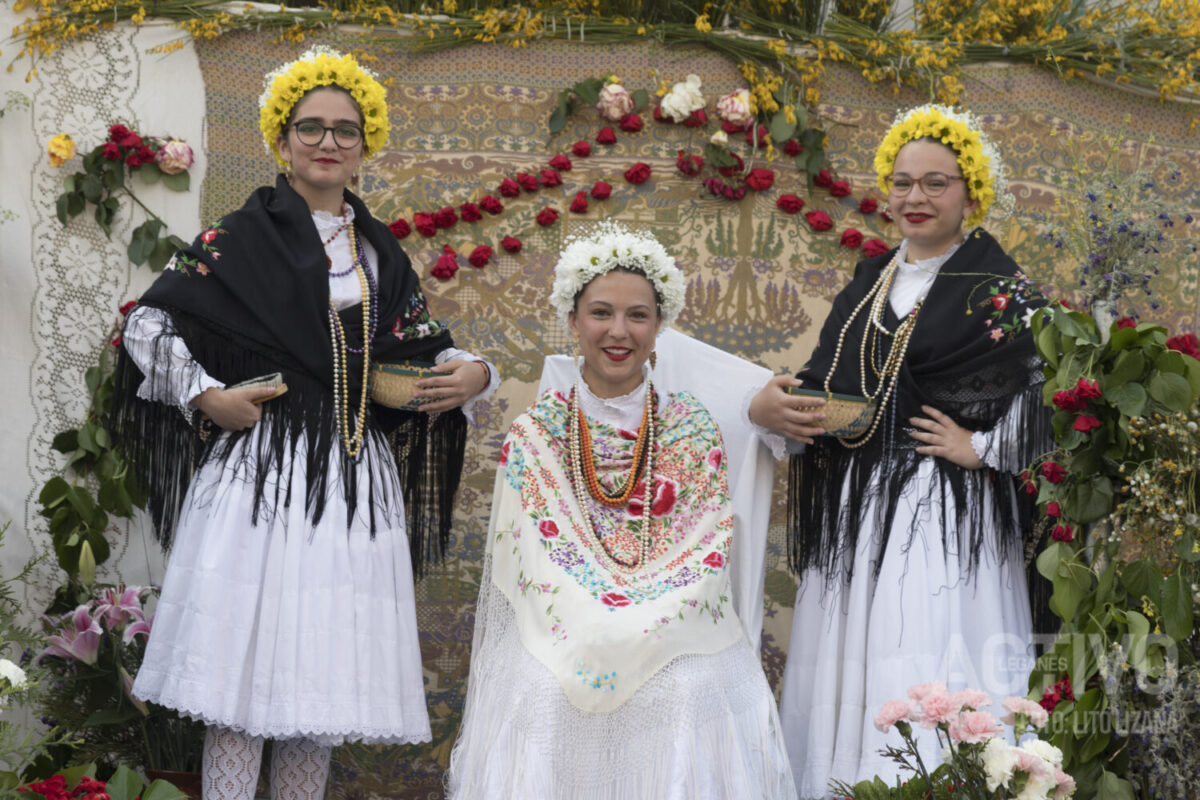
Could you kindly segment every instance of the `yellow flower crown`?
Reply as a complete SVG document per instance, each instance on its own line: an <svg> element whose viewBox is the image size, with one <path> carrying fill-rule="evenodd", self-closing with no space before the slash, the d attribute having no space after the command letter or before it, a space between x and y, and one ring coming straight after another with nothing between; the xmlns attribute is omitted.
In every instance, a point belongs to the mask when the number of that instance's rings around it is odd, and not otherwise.
<svg viewBox="0 0 1200 800"><path fill-rule="evenodd" d="M874 162L879 189L886 194L888 190L886 179L893 174L895 161L900 149L908 142L923 138L930 138L941 142L954 150L970 197L978 202L978 206L967 220L968 225L975 226L984 220L997 197L1008 197L1007 182L999 152L984 133L978 120L968 112L957 112L945 106L931 104L912 109L902 114L888 131L876 153Z"/></svg>
<svg viewBox="0 0 1200 800"><path fill-rule="evenodd" d="M285 64L266 76L263 93L260 97L260 126L267 151L273 155L281 168L287 165L278 152L277 140L288 120L294 106L308 91L321 86L336 85L348 91L362 111L365 145L365 157L375 154L388 143L389 125L385 90L373 72L360 66L352 55L344 55L326 46L314 46L294 61Z"/></svg>

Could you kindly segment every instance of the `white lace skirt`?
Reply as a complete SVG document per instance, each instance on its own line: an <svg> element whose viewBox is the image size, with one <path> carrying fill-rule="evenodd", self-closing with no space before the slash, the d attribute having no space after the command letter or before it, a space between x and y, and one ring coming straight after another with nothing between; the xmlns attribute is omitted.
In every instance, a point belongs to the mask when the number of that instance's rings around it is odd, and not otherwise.
<svg viewBox="0 0 1200 800"><path fill-rule="evenodd" d="M447 775L448 797L458 800L625 800L796 800L774 699L758 659L745 639L714 655L681 655L657 673L615 712L582 712L568 701L555 676L523 648L509 601L493 586L485 566L464 720Z"/></svg>
<svg viewBox="0 0 1200 800"><path fill-rule="evenodd" d="M346 503L334 474L324 515L315 529L304 515L303 451L293 456L291 468L296 499L267 522L251 526L253 488L237 465L257 444L252 435L226 464L209 463L196 475L182 511L144 661L134 685L134 694L205 722L269 738L303 737L334 745L349 741L407 743L431 739L424 693L408 543L402 513L394 510L390 519L377 508L377 532L372 540L364 513L357 514L349 533L346 527ZM394 463L378 440L369 440L373 458L359 461L359 506L366 504L368 480L387 481L399 493ZM375 463L376 476L368 475L368 461Z"/></svg>
<svg viewBox="0 0 1200 800"><path fill-rule="evenodd" d="M881 555L878 531L866 527L860 532L852 581L827 587L820 572L805 574L796 601L780 709L789 755L802 799L829 797L828 783L832 778L852 784L879 774L891 785L898 765L877 752L888 744L900 747L903 741L894 728L881 734L872 723L885 701L907 698L908 686L940 679L952 691L973 687L990 693L996 703L1009 694L1024 696L1033 658L1031 651L1031 622L1021 553L1015 544L1003 563L998 560L990 530L985 536L985 548L972 579L965 576L967 555L942 545L942 532L953 517L952 495L945 506L935 491L930 502L920 506L915 500L898 510L885 551ZM930 770L941 762L936 734L913 726L923 759ZM926 458L909 488L908 497L924 497L935 466ZM991 509L992 498L967 498ZM915 519L918 532L910 544L908 533ZM883 561L877 581L872 570L881 557Z"/></svg>

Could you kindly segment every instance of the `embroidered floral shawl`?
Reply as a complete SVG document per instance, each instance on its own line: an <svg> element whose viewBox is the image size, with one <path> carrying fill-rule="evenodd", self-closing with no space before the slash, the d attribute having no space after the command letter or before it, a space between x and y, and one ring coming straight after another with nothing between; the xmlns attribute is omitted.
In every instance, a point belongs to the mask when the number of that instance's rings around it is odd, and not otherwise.
<svg viewBox="0 0 1200 800"><path fill-rule="evenodd" d="M655 544L643 567L631 575L614 569L580 518L586 511L596 534L620 560L632 562L640 552L634 532L640 530L646 489L643 481L626 506L613 509L573 492L569 469L566 397L552 390L515 421L504 444L496 483L489 548L492 580L511 603L524 647L556 675L572 704L585 711L611 711L625 702L645 681L677 656L689 653L715 653L735 643L744 633L730 603L730 577L727 564L734 524L723 447L717 427L708 412L689 393L672 394L660 408L650 515ZM599 482L611 493L628 476L636 434L589 420Z"/></svg>

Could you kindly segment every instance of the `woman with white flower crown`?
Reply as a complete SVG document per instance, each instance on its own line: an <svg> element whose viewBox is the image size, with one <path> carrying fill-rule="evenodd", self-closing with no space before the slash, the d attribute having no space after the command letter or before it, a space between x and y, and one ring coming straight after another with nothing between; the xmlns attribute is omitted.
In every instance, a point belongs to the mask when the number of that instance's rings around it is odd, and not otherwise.
<svg viewBox="0 0 1200 800"><path fill-rule="evenodd" d="M878 774L890 782L898 767L878 751L893 740L872 725L874 711L912 685L941 680L953 690L982 685L993 697L1023 693L1031 662L1031 619L1022 548L1029 525L1028 506L1014 476L1052 444L1049 416L1041 404L1042 374L1029 327L1030 315L1045 302L1013 260L979 224L993 205L1009 200L1001 159L974 116L941 106L924 106L900 114L874 156L877 175L904 241L888 254L860 262L849 285L836 298L808 364L795 376L777 375L748 404L751 421L775 433L777 451L784 451L783 434L797 442L789 469L789 561L800 577L780 712L801 797L826 797L830 779L852 783ZM835 393L873 403L859 430L834 429ZM936 737L925 738L923 758L937 763Z"/></svg>
<svg viewBox="0 0 1200 800"><path fill-rule="evenodd" d="M515 421L502 448L477 612L466 708L447 779L450 798L497 800L626 800L753 800L796 797L774 703L762 667L732 607L728 556L735 530L722 437L707 410L688 393L657 393L649 366L657 334L680 313L686 289L682 274L655 238L604 222L594 234L570 241L557 264L551 301L582 352L577 380L568 395L551 389Z"/></svg>
<svg viewBox="0 0 1200 800"><path fill-rule="evenodd" d="M267 76L259 121L266 147L286 172L181 250L127 318L116 377L112 430L146 487L156 535L172 552L144 661L132 693L208 724L201 767L204 798L253 799L265 739L272 739L272 798L323 798L333 746L345 742L404 743L430 740L415 612L413 569L445 548L463 455L467 405L497 385L493 367L454 347L447 327L431 318L417 276L386 226L347 188L363 161L388 143L388 115L384 87L352 57L319 46ZM373 362L436 361L435 375L417 382L421 411L379 407L369 398L367 372ZM278 372L283 386L236 386Z"/></svg>

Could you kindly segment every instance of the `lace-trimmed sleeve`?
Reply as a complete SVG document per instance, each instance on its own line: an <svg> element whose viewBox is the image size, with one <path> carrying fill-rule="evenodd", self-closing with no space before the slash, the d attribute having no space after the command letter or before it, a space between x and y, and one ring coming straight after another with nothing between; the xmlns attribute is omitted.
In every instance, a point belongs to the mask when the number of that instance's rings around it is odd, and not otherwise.
<svg viewBox="0 0 1200 800"><path fill-rule="evenodd" d="M145 376L137 391L137 396L142 399L177 406L189 419L192 412L191 401L208 388L224 388L224 384L208 375L194 359L182 338L174 334L173 324L169 314L161 309L138 306L129 313L122 335L122 342L130 357Z"/></svg>

